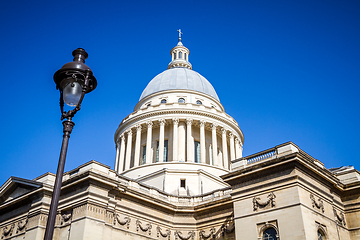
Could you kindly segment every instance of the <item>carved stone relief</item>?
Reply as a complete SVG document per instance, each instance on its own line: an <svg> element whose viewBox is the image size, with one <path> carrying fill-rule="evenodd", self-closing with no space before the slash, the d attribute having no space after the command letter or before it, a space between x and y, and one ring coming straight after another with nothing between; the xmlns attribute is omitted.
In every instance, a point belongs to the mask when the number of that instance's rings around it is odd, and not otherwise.
<svg viewBox="0 0 360 240"><path fill-rule="evenodd" d="M64 225L63 224L68 222L71 218L72 216L72 212L69 212L61 214L61 220L60 225Z"/></svg>
<svg viewBox="0 0 360 240"><path fill-rule="evenodd" d="M136 223L136 229L138 232L140 228L143 232L147 232L148 230L149 234L150 235L151 235L151 231L152 225L149 223L144 226L146 227L142 226L142 224L140 220L137 220Z"/></svg>
<svg viewBox="0 0 360 240"><path fill-rule="evenodd" d="M187 240L189 239L194 240L195 232L193 231L189 231L187 236L185 236L180 232L182 231L176 231L174 232L175 238L175 240L178 240L180 238L182 240Z"/></svg>
<svg viewBox="0 0 360 240"><path fill-rule="evenodd" d="M200 239L204 239L213 238L213 240L216 236L215 234L216 232L214 227L212 227L207 234L205 230L201 230L199 233L199 235Z"/></svg>
<svg viewBox="0 0 360 240"><path fill-rule="evenodd" d="M324 206L323 202L319 197L317 202L313 194L310 194L310 198L312 201L312 205L313 209L315 207L320 210L324 213Z"/></svg>
<svg viewBox="0 0 360 240"><path fill-rule="evenodd" d="M233 223L228 223L230 224L225 225L227 224L223 224L221 228L222 232L222 236L226 236L224 235L234 232L235 228L235 224Z"/></svg>
<svg viewBox="0 0 360 240"><path fill-rule="evenodd" d="M275 199L276 197L274 193L272 192L270 192L267 197L267 200L263 200L263 202L260 197L254 197L253 200L253 210L255 211L260 208L264 208L268 206L273 207L275 207Z"/></svg>
<svg viewBox="0 0 360 240"><path fill-rule="evenodd" d="M333 208L333 210L335 217L335 222L339 225L345 227L346 225L345 218L343 213L339 211L340 212L339 215L335 208Z"/></svg>
<svg viewBox="0 0 360 240"><path fill-rule="evenodd" d="M160 237L160 235L163 237L168 238L168 240L170 240L171 232L169 229L166 229L164 233L159 225L158 227L157 225L157 237Z"/></svg>
<svg viewBox="0 0 360 240"><path fill-rule="evenodd" d="M5 238L3 237L11 236L14 228L15 227L15 223L14 223L9 226L3 228L3 233L1 239Z"/></svg>
<svg viewBox="0 0 360 240"><path fill-rule="evenodd" d="M115 214L114 222L114 226L115 225L117 221L120 225L126 225L127 229L129 229L129 227L131 220L130 218L125 216L123 220L122 221L119 214Z"/></svg>
<svg viewBox="0 0 360 240"><path fill-rule="evenodd" d="M18 223L16 233L17 233L23 230L25 227L28 221L28 217L25 218L27 219L20 220Z"/></svg>

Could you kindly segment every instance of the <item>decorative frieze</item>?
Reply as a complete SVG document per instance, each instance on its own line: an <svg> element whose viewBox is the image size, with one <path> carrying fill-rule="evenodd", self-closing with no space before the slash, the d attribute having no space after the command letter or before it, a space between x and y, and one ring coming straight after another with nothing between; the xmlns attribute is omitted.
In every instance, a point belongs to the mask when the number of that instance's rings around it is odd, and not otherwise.
<svg viewBox="0 0 360 240"><path fill-rule="evenodd" d="M61 216L61 217L60 225L64 225L63 224L68 222L71 218L72 216L72 212L66 212L68 213L63 213Z"/></svg>
<svg viewBox="0 0 360 240"><path fill-rule="evenodd" d="M214 226L213 228L212 226L212 229L211 227L209 231L207 234L205 230L201 230L199 233L199 238L202 239L215 238L216 236L215 232L216 233Z"/></svg>
<svg viewBox="0 0 360 240"><path fill-rule="evenodd" d="M1 239L5 238L3 237L11 236L13 232L14 226L15 228L15 223L12 223L12 224L8 226L3 228L3 231Z"/></svg>
<svg viewBox="0 0 360 240"><path fill-rule="evenodd" d="M176 231L174 232L175 238L175 240L179 240L179 239L183 240L187 240L189 239L194 240L195 232L193 231L189 231L187 236L184 236L181 231Z"/></svg>
<svg viewBox="0 0 360 240"><path fill-rule="evenodd" d="M136 229L138 232L140 228L143 232L148 232L149 234L150 236L151 234L151 230L152 226L151 223L148 223L144 226L146 227L142 226L142 222L139 220L137 220L136 223Z"/></svg>
<svg viewBox="0 0 360 240"><path fill-rule="evenodd" d="M161 236L168 239L169 240L170 240L171 233L170 229L166 229L164 233L159 225L158 227L157 225L157 237L160 237Z"/></svg>
<svg viewBox="0 0 360 240"><path fill-rule="evenodd" d="M324 213L324 206L323 202L321 198L318 198L318 201L316 201L314 195L312 194L310 194L310 198L312 202L312 207L315 208L315 207L320 210Z"/></svg>
<svg viewBox="0 0 360 240"><path fill-rule="evenodd" d="M117 221L119 224L124 226L124 224L127 228L128 230L130 225L131 219L129 217L125 216L123 220L121 220L120 214L115 214L114 223L115 226Z"/></svg>
<svg viewBox="0 0 360 240"><path fill-rule="evenodd" d="M267 197L267 200L263 200L263 202L260 197L254 197L253 200L253 210L255 211L260 208L264 208L268 206L273 207L275 207L275 201L276 195L272 192L270 192Z"/></svg>
<svg viewBox="0 0 360 240"><path fill-rule="evenodd" d="M17 233L23 230L28 222L28 217L25 218L27 219L20 220L17 225L17 228L16 233Z"/></svg>

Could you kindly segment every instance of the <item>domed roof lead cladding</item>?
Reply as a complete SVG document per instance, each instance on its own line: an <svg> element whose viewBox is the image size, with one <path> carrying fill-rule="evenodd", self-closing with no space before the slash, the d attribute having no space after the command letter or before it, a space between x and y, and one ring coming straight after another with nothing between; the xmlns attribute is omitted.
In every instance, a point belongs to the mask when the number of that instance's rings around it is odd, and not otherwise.
<svg viewBox="0 0 360 240"><path fill-rule="evenodd" d="M217 95L215 90L208 80L198 73L194 71L187 68L180 67L178 68L173 68L166 70L158 75L152 79L144 90L139 100L140 100L153 93L162 91L167 90L175 90L180 89L197 91L211 96L220 101Z"/></svg>

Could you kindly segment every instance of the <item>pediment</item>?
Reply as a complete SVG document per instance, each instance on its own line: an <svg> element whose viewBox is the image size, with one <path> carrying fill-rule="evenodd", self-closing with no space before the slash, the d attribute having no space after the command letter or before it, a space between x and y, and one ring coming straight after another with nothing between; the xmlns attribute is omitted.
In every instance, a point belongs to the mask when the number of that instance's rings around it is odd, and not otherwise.
<svg viewBox="0 0 360 240"><path fill-rule="evenodd" d="M16 177L10 177L0 188L0 204L7 202L26 194L39 188L40 187L42 187L42 183L41 183L34 181L20 178Z"/></svg>

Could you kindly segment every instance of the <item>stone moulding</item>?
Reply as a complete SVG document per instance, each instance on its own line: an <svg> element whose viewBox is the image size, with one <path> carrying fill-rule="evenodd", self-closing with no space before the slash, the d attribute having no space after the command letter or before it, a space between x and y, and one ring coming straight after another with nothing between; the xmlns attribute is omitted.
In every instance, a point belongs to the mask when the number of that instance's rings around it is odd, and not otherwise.
<svg viewBox="0 0 360 240"><path fill-rule="evenodd" d="M114 225L116 224L116 220L120 225L126 225L127 229L129 229L129 227L131 220L130 218L125 216L124 219L125 220L121 220L120 216L121 215L117 214L116 213L114 221Z"/></svg>
<svg viewBox="0 0 360 240"><path fill-rule="evenodd" d="M346 225L344 214L341 211L339 215L334 207L333 210L335 217L335 222L339 225L345 227Z"/></svg>
<svg viewBox="0 0 360 240"><path fill-rule="evenodd" d="M140 228L143 232L147 232L148 230L149 234L150 235L151 235L151 231L152 225L149 223L144 226L146 227L143 227L141 222L142 221L138 220L136 222L136 230L138 231Z"/></svg>
<svg viewBox="0 0 360 240"><path fill-rule="evenodd" d="M205 230L201 230L199 233L200 240L201 239L207 239L211 237L211 238L215 238L216 236L215 234L216 232L214 227L212 227L207 235L205 232Z"/></svg>
<svg viewBox="0 0 360 240"><path fill-rule="evenodd" d="M160 235L163 237L169 238L167 239L170 240L171 232L169 229L166 229L164 234L164 231L163 233L161 227L159 226L157 226L157 237L160 237Z"/></svg>
<svg viewBox="0 0 360 240"><path fill-rule="evenodd" d="M312 202L312 206L313 208L315 207L320 210L324 213L324 206L323 202L319 197L318 199L318 203L315 199L315 196L312 194L310 194L310 198Z"/></svg>
<svg viewBox="0 0 360 240"><path fill-rule="evenodd" d="M253 200L253 210L255 211L259 208L263 208L269 205L271 207L275 207L275 199L276 197L274 193L272 192L270 192L267 197L267 200L265 201L261 201L260 197L254 197Z"/></svg>
<svg viewBox="0 0 360 240"><path fill-rule="evenodd" d="M3 228L3 233L1 239L5 238L3 237L11 236L14 228L15 227L15 223L14 223L9 226Z"/></svg>
<svg viewBox="0 0 360 240"><path fill-rule="evenodd" d="M194 240L195 232L193 231L189 231L188 235L186 236L185 236L180 232L182 231L176 231L174 232L175 238L175 240L178 240L180 238L182 240L187 240L189 239Z"/></svg>
<svg viewBox="0 0 360 240"><path fill-rule="evenodd" d="M16 233L17 233L23 230L25 227L28 221L28 218L27 218L23 220L21 220L19 221L17 226L17 230Z"/></svg>

